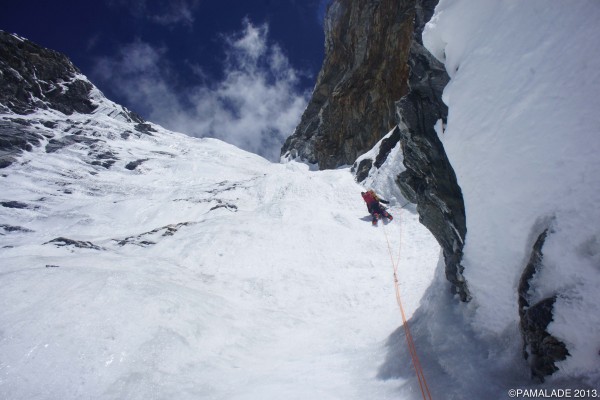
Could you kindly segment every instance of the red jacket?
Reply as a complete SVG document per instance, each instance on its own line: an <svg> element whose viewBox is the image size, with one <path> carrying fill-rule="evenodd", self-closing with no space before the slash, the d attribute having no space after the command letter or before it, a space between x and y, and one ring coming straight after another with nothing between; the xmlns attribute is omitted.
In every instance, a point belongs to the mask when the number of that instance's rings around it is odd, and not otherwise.
<svg viewBox="0 0 600 400"><path fill-rule="evenodd" d="M370 191L366 191L368 192L364 192L361 194L369 209L374 205L378 203L380 201L377 197L377 195Z"/></svg>

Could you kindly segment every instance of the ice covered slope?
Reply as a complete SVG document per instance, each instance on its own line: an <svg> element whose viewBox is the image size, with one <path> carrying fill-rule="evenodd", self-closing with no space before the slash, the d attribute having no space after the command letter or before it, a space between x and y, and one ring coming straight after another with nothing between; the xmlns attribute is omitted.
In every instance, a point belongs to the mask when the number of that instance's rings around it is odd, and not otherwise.
<svg viewBox="0 0 600 400"><path fill-rule="evenodd" d="M449 107L447 129L440 136L462 189L466 208L467 234L463 261L465 278L473 296L473 328L490 341L499 340L521 341L517 328L519 323L518 286L534 243L542 231L549 229L543 252L543 264L530 281L528 296L532 305L541 300L556 297L552 321L547 331L565 344L571 356L557 364L556 379L582 378L592 385L600 382L600 227L600 99L600 57L597 40L600 35L600 4L596 1L556 1L551 4L541 0L521 2L489 0L441 0L424 34L425 45L445 64L451 80L444 92L444 100Z"/></svg>
<svg viewBox="0 0 600 400"><path fill-rule="evenodd" d="M119 108L94 91L95 112L66 116L59 111L45 110L26 115L2 114L0 118L7 123L20 123L40 133L41 145L21 154L16 162L0 171L0 398L15 399L384 399L397 399L398 388L415 389L415 379L381 379L379 373L387 352L386 339L401 323L395 300L390 262L383 227L372 229L356 183L348 170L310 172L303 164L275 164L216 140L190 138L147 123L140 132ZM397 219L386 227L395 254L401 228L406 239L402 243L401 272L407 310L412 314L431 280L440 248L411 212L391 209Z"/></svg>

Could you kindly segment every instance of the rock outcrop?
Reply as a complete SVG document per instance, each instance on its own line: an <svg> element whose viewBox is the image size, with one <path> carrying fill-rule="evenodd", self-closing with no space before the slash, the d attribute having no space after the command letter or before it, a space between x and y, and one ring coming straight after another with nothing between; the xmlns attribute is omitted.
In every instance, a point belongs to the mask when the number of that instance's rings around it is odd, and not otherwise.
<svg viewBox="0 0 600 400"><path fill-rule="evenodd" d="M23 151L31 151L36 147L45 145L46 152L51 153L74 144L82 144L90 147L90 162L108 169L118 158L102 149L100 136L95 131L93 124L71 122L69 126L63 126L71 121L65 116L93 114L99 109L96 100L105 99L86 77L85 78L66 56L58 52L44 48L28 40L15 35L0 31L0 168L6 168L16 161ZM136 114L113 103L109 105L111 115L132 123L132 128L139 134L152 135L154 128ZM59 118L60 123L31 117L38 110L48 110L66 118ZM59 124L69 135L60 135L57 131ZM122 134L129 136L129 131Z"/></svg>
<svg viewBox="0 0 600 400"><path fill-rule="evenodd" d="M352 164L358 156L372 148L380 139L396 125L395 102L408 92L407 78L409 72L407 62L412 41L415 12L415 0L336 0L329 6L325 21L325 59L311 99L294 134L287 139L282 149L282 156L289 159L300 159L325 169Z"/></svg>
<svg viewBox="0 0 600 400"><path fill-rule="evenodd" d="M545 378L558 370L555 364L558 361L565 360L569 353L565 344L547 332L548 325L553 319L553 311L556 295L546 298L531 305L530 295L531 279L543 268L543 256L542 249L548 234L547 228L538 237L534 245L528 262L521 277L518 290L519 294L519 306L520 328L523 339L523 356L529 363L532 375L543 382Z"/></svg>
<svg viewBox="0 0 600 400"><path fill-rule="evenodd" d="M37 109L46 109L50 108L60 111L69 116L74 112L89 114L96 108L88 96L93 86L87 79L83 79L79 70L70 62L66 56L58 52L44 48L25 39L0 31L0 76L3 81L0 92L0 111L5 112L9 110L17 114L28 114L33 112Z"/></svg>
<svg viewBox="0 0 600 400"><path fill-rule="evenodd" d="M466 221L463 197L454 171L449 161L435 128L436 122L441 132L447 116L447 108L441 99L442 92L449 79L444 68L416 39L411 49L410 68L410 93L397 103L398 115L405 170L397 178L397 182L403 195L410 201L417 204L420 220L432 233L442 248L446 267L446 277L451 283L453 292L459 295L462 301L469 301L470 295L463 275L462 252L466 235Z"/></svg>
<svg viewBox="0 0 600 400"><path fill-rule="evenodd" d="M420 0L415 3L414 30L407 64L409 68L409 92L397 102L397 118L398 126L390 136L381 142L375 158L363 158L353 166L352 170L356 175L357 181L361 182L381 166L392 148L400 141L406 170L395 179L405 199L417 204L421 222L430 230L442 248L446 266L446 277L451 282L453 292L459 295L461 301L469 301L470 295L463 274L463 268L461 264L463 246L466 234L466 223L463 197L454 172L435 129L436 123L441 131L446 121L448 109L441 99L444 88L449 80L444 65L434 58L422 44L422 30L433 13L438 0Z"/></svg>

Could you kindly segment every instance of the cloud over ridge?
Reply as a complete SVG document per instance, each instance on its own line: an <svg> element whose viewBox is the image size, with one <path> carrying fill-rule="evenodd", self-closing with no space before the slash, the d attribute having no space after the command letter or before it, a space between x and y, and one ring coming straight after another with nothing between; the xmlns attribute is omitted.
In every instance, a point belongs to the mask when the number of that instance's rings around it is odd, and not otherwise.
<svg viewBox="0 0 600 400"><path fill-rule="evenodd" d="M181 74L177 67L167 61L164 55L170 50L163 46L155 46L138 39L121 47L115 55L99 59L92 76L104 85L111 85L112 90L131 104L135 105L134 111L141 113L147 118L170 129L198 137L212 137L220 139L274 161L278 160L280 149L285 139L292 134L306 106L309 93L301 91L299 83L300 72L293 67L282 49L268 40L269 28L267 24L255 25L248 19L243 19L241 32L221 36L225 54L222 77L216 80L208 80L201 67L194 65L184 66L194 70L197 80L192 83L181 82Z"/></svg>

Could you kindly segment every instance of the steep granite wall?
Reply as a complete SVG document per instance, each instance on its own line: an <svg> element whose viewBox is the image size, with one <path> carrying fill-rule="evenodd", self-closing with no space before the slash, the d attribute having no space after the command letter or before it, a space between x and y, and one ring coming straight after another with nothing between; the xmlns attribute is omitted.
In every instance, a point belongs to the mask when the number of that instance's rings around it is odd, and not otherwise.
<svg viewBox="0 0 600 400"><path fill-rule="evenodd" d="M282 149L282 156L291 159L299 159L318 165L320 169L332 168L353 163L359 155L369 150L392 128L396 125L395 102L408 92L407 78L409 72L407 62L411 45L415 12L415 0L335 0L329 7L325 21L325 59L311 99L294 134L287 139Z"/></svg>

